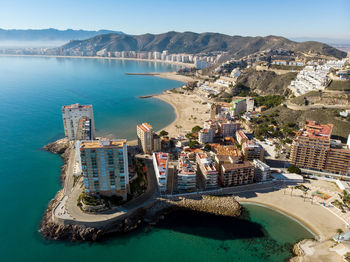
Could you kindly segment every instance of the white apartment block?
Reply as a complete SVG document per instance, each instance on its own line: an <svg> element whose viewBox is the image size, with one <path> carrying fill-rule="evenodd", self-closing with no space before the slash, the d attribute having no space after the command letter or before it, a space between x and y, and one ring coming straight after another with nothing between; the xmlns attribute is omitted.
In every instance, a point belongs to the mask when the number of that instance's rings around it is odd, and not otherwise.
<svg viewBox="0 0 350 262"><path fill-rule="evenodd" d="M78 104L67 105L62 107L62 112L63 120L65 135L69 140L73 140L77 139L77 133L79 125L79 123L83 118L86 119L86 118L90 120L90 129L91 139L95 139L95 128L94 123L93 110L92 105L81 105L77 103Z"/></svg>
<svg viewBox="0 0 350 262"><path fill-rule="evenodd" d="M157 152L159 153L153 153L153 164L158 184L158 187L161 193L163 193L166 191L167 187L168 166L169 158L169 154L167 153Z"/></svg>
<svg viewBox="0 0 350 262"><path fill-rule="evenodd" d="M192 190L196 188L196 173L187 155L185 154L180 154L178 162L178 168L177 179L178 183L177 184L177 188L180 190Z"/></svg>

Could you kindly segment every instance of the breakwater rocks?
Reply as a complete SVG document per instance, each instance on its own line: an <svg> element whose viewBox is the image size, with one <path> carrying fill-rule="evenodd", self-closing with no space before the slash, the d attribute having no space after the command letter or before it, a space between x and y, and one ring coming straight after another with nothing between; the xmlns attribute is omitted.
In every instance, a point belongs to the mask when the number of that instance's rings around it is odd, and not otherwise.
<svg viewBox="0 0 350 262"><path fill-rule="evenodd" d="M223 216L239 217L241 215L242 211L241 205L231 196L210 196L204 195L199 197L189 198L179 197L175 197L171 199L162 199L164 198L157 199L152 207L147 210L146 211L144 219L146 222L153 223L157 223L160 218L169 213L175 210L187 210Z"/></svg>

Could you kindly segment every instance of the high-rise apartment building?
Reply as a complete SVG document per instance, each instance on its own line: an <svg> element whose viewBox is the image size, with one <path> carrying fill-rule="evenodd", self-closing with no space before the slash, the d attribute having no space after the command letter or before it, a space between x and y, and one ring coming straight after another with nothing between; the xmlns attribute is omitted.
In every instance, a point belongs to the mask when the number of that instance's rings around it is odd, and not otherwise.
<svg viewBox="0 0 350 262"><path fill-rule="evenodd" d="M322 170L324 168L325 162L328 152L330 148L330 138L333 127L333 124L322 125L314 121L306 121L304 128L299 131L294 138L291 150L290 157L290 164L303 168L318 170Z"/></svg>
<svg viewBox="0 0 350 262"><path fill-rule="evenodd" d="M126 199L129 188L128 158L126 140L96 140L92 141L83 141L76 143L79 144L81 168L84 179L85 192L91 194L98 194L110 196L113 195L118 195Z"/></svg>
<svg viewBox="0 0 350 262"><path fill-rule="evenodd" d="M65 135L69 140L73 140L78 139L78 128L80 124L84 126L85 132L90 134L89 135L93 140L95 137L95 130L94 123L93 110L92 105L82 105L78 104L67 105L62 107L62 112L63 120ZM90 129L86 132L86 128ZM84 123L81 122L84 121Z"/></svg>
<svg viewBox="0 0 350 262"><path fill-rule="evenodd" d="M301 168L328 172L345 175L349 173L350 161L350 149L339 149L331 148L331 136L333 125L331 124L324 125L313 121L306 121L304 127L296 135L293 141L289 160L291 165L297 166Z"/></svg>
<svg viewBox="0 0 350 262"><path fill-rule="evenodd" d="M143 123L143 124L137 126L137 130L138 144L141 149L142 147L143 152L146 154L151 154L153 149L153 130L152 126L147 123Z"/></svg>

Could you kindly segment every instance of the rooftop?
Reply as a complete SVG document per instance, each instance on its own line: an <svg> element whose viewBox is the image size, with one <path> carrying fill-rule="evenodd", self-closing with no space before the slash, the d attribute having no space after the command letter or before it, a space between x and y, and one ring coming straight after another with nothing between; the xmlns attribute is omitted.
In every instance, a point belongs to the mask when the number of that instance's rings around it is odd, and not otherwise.
<svg viewBox="0 0 350 262"><path fill-rule="evenodd" d="M306 121L303 129L300 130L297 134L298 136L302 136L311 138L316 139L330 139L333 127L333 124L327 124L325 125L317 123L319 122L313 121Z"/></svg>
<svg viewBox="0 0 350 262"><path fill-rule="evenodd" d="M100 140L86 141L82 141L80 145L80 150L85 149L91 149L108 148L115 148L115 147L119 148L123 148L124 144L126 144L126 140L125 139L121 139L119 140Z"/></svg>
<svg viewBox="0 0 350 262"><path fill-rule="evenodd" d="M253 166L249 161L245 161L242 163L228 163L222 164L222 166L225 170L226 171L234 170L244 168L252 168Z"/></svg>
<svg viewBox="0 0 350 262"><path fill-rule="evenodd" d="M73 109L88 108L92 108L92 105L81 105L78 103L75 104L62 106L64 107L61 108L66 109Z"/></svg>
<svg viewBox="0 0 350 262"><path fill-rule="evenodd" d="M141 123L143 124L137 126L140 128L145 132L148 132L153 130L152 126L147 123Z"/></svg>
<svg viewBox="0 0 350 262"><path fill-rule="evenodd" d="M160 152L158 153L154 153L156 160L160 176L161 175L165 175L165 172L168 166L168 164L169 154L167 153Z"/></svg>

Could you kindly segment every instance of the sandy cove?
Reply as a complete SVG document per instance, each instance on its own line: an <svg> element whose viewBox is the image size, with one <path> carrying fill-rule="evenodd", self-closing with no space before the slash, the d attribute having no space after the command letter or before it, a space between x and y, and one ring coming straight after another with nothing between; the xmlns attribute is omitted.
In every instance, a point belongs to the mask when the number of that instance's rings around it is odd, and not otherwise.
<svg viewBox="0 0 350 262"><path fill-rule="evenodd" d="M343 261L340 255L334 251L345 247L340 243L334 250L334 243L331 239L336 234L336 230L340 228L344 230L344 232L348 231L343 221L335 215L325 208L316 203L312 203L310 199L304 200L303 195L301 191L288 189L283 189L271 192L241 193L235 199L241 203L248 203L259 204L281 212L293 218L298 221L310 230L317 236L318 241L308 240L304 240L298 243L294 248L299 256L292 259L292 261ZM312 181L312 183L322 188L336 187L335 185L322 181Z"/></svg>
<svg viewBox="0 0 350 262"><path fill-rule="evenodd" d="M190 132L193 127L197 125L202 126L204 121L208 120L210 112L208 104L196 95L190 94L186 95L186 94L173 93L170 91L166 91L159 95L152 96L163 101L169 104L174 108L176 115L176 119L169 125L161 129L168 131L170 138L181 134L185 135L186 133Z"/></svg>

